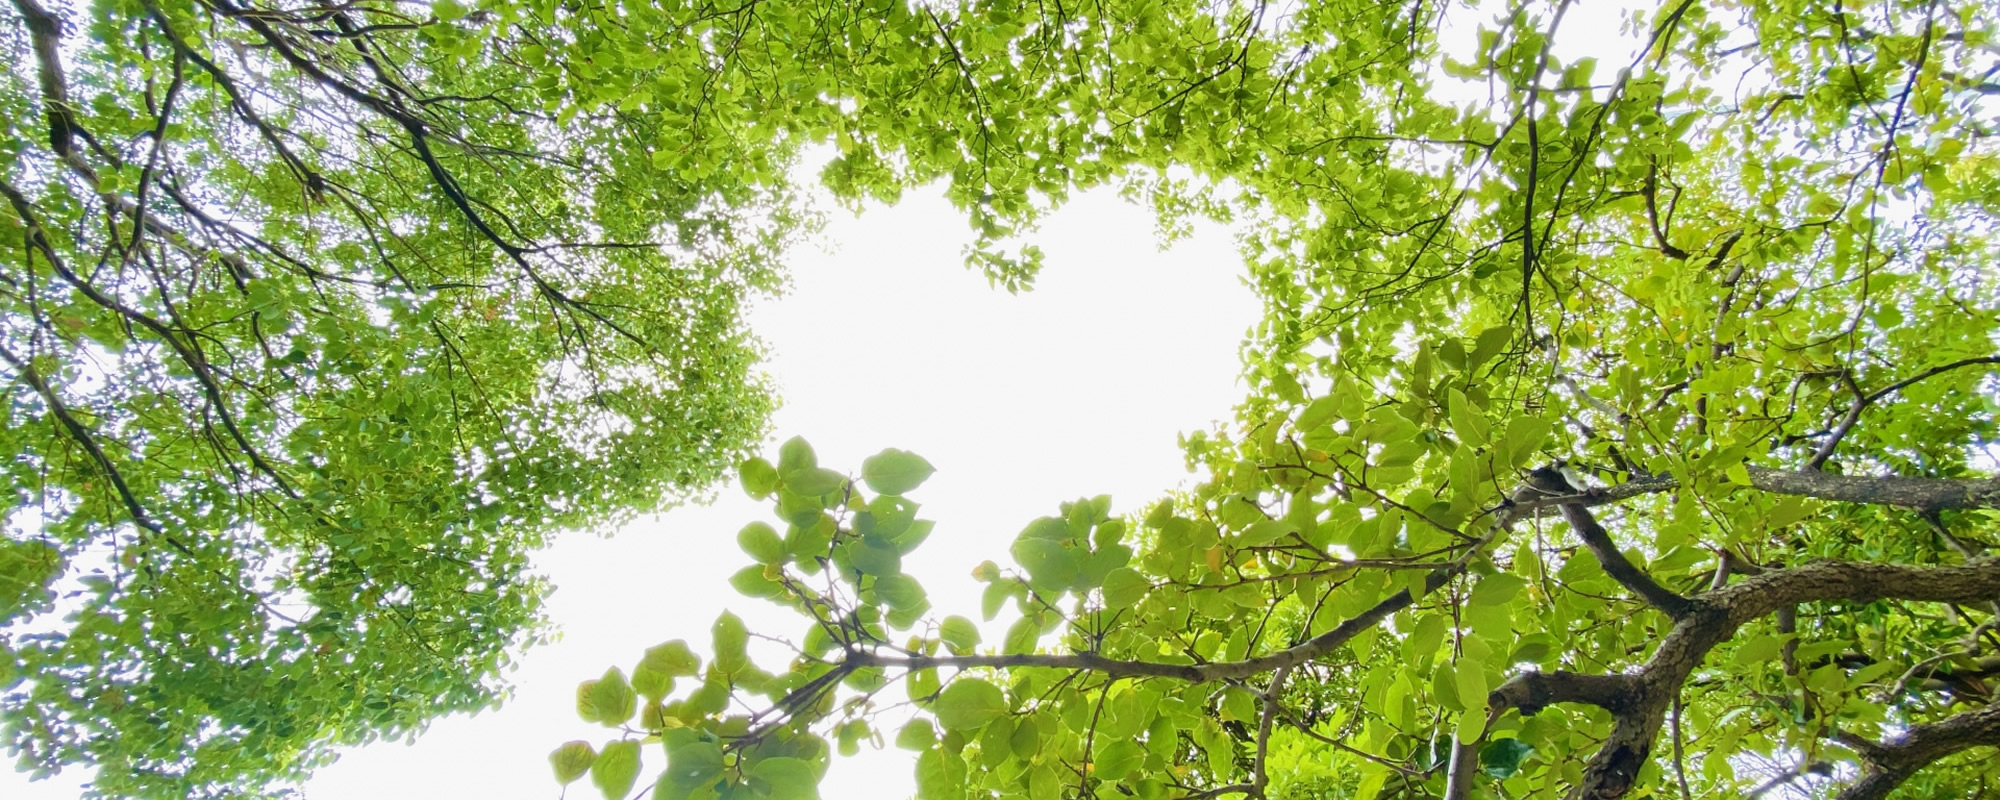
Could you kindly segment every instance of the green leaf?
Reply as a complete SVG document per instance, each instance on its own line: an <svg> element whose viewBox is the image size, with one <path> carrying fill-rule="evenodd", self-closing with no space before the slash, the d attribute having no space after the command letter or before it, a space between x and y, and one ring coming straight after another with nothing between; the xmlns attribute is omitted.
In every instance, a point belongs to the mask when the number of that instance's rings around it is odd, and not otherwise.
<svg viewBox="0 0 2000 800"><path fill-rule="evenodd" d="M757 762L749 771L749 785L756 796L773 800L819 800L818 777L812 764L802 758L784 757L771 757Z"/></svg>
<svg viewBox="0 0 2000 800"><path fill-rule="evenodd" d="M1117 610L1131 607L1141 601L1152 589L1152 584L1136 570L1129 567L1120 567L1110 571L1106 576L1101 589L1106 609Z"/></svg>
<svg viewBox="0 0 2000 800"><path fill-rule="evenodd" d="M900 748L915 751L929 750L937 741L937 734L931 722L926 719L918 718L904 725L897 736L895 744Z"/></svg>
<svg viewBox="0 0 2000 800"><path fill-rule="evenodd" d="M677 639L646 649L639 668L656 670L666 675L676 677L688 677L696 675L699 670L700 660L685 641Z"/></svg>
<svg viewBox="0 0 2000 800"><path fill-rule="evenodd" d="M854 568L864 574L880 576L899 574L901 570L901 554L894 544L885 540L878 536L864 536L860 540L849 543L846 547L849 560Z"/></svg>
<svg viewBox="0 0 2000 800"><path fill-rule="evenodd" d="M879 576L874 587L877 596L891 607L900 610L913 609L926 605L926 594L920 584L914 579L901 574Z"/></svg>
<svg viewBox="0 0 2000 800"><path fill-rule="evenodd" d="M1297 526L1289 520L1264 520L1250 524L1239 536L1239 547L1257 547L1267 545L1281 538L1297 532Z"/></svg>
<svg viewBox="0 0 2000 800"><path fill-rule="evenodd" d="M1332 394L1313 400L1301 413L1295 427L1300 432L1310 432L1325 427L1338 418L1340 401Z"/></svg>
<svg viewBox="0 0 2000 800"><path fill-rule="evenodd" d="M1472 658L1469 652L1462 654L1454 668L1455 682L1454 687L1461 702L1468 711L1484 712L1488 690L1483 664Z"/></svg>
<svg viewBox="0 0 2000 800"><path fill-rule="evenodd" d="M1487 710L1481 704L1470 706L1456 717L1455 737L1457 742L1462 745L1469 745L1478 740L1485 730Z"/></svg>
<svg viewBox="0 0 2000 800"><path fill-rule="evenodd" d="M1109 781L1122 781L1143 765L1146 753L1141 744L1132 738L1126 737L1110 741L1101 750L1094 761L1094 776L1100 780Z"/></svg>
<svg viewBox="0 0 2000 800"><path fill-rule="evenodd" d="M905 680L905 695L911 698L919 700L926 699L939 692L942 688L936 669L914 669L906 673Z"/></svg>
<svg viewBox="0 0 2000 800"><path fill-rule="evenodd" d="M689 728L667 730L661 735L667 756L668 764L661 777L668 782L684 788L698 786L714 780L724 771L724 756L719 743Z"/></svg>
<svg viewBox="0 0 2000 800"><path fill-rule="evenodd" d="M917 454L895 449L887 449L863 461L862 478L871 490L884 495L902 495L918 487L936 471L929 462Z"/></svg>
<svg viewBox="0 0 2000 800"><path fill-rule="evenodd" d="M1508 603L1526 584L1526 580L1512 573L1498 573L1482 577L1474 587L1470 595L1468 602L1474 605L1498 605Z"/></svg>
<svg viewBox="0 0 2000 800"><path fill-rule="evenodd" d="M1504 437L1504 457L1507 466L1518 466L1526 462L1538 452L1553 430L1550 424L1538 417L1526 415L1518 415L1509 420Z"/></svg>
<svg viewBox="0 0 2000 800"><path fill-rule="evenodd" d="M748 632L741 618L726 610L717 619L712 628L714 660L714 666L727 674L734 674L747 664L747 651Z"/></svg>
<svg viewBox="0 0 2000 800"><path fill-rule="evenodd" d="M1411 660L1426 658L1436 653L1441 645L1446 631L1445 619L1433 613L1420 616L1405 645L1406 657Z"/></svg>
<svg viewBox="0 0 2000 800"><path fill-rule="evenodd" d="M1744 639L1739 643L1733 657L1733 664L1740 666L1752 666L1769 662L1777 658L1782 651L1784 643L1792 638L1790 635L1762 634Z"/></svg>
<svg viewBox="0 0 2000 800"><path fill-rule="evenodd" d="M1024 617L1010 626L1004 638L1002 650L1005 655L1030 654L1036 651L1041 632L1040 625L1031 617Z"/></svg>
<svg viewBox="0 0 2000 800"><path fill-rule="evenodd" d="M592 781L607 800L622 800L632 789L641 766L640 743L631 739L607 743L590 767Z"/></svg>
<svg viewBox="0 0 2000 800"><path fill-rule="evenodd" d="M1535 752L1535 748L1516 738L1494 739L1482 746L1478 754L1481 771L1492 778L1505 779L1513 776L1519 769L1522 762Z"/></svg>
<svg viewBox="0 0 2000 800"><path fill-rule="evenodd" d="M860 741L872 735L871 729L866 719L853 719L838 726L835 730L837 752L843 756L852 756L858 754Z"/></svg>
<svg viewBox="0 0 2000 800"><path fill-rule="evenodd" d="M788 559L784 543L774 528L762 521L754 521L742 528L737 535L737 543L744 552L760 564L782 564Z"/></svg>
<svg viewBox="0 0 2000 800"><path fill-rule="evenodd" d="M1474 370L1503 351L1513 338L1513 327L1502 325L1483 330L1477 337L1473 351L1467 356L1467 370Z"/></svg>
<svg viewBox="0 0 2000 800"><path fill-rule="evenodd" d="M787 473L784 479L785 487L796 494L807 497L818 497L840 490L847 482L846 476L834 470L814 467L800 469Z"/></svg>
<svg viewBox="0 0 2000 800"><path fill-rule="evenodd" d="M981 641L981 635L975 623L962 616L952 615L945 618L940 625L940 638L954 654L970 654Z"/></svg>
<svg viewBox="0 0 2000 800"><path fill-rule="evenodd" d="M1011 581L996 581L990 583L982 592L981 610L983 619L990 621L996 617L1007 599L1014 597L1019 592L1019 587Z"/></svg>
<svg viewBox="0 0 2000 800"><path fill-rule="evenodd" d="M794 437L781 445L779 462L777 469L781 476L788 476L793 473L817 468L817 460L812 448L802 437Z"/></svg>
<svg viewBox="0 0 2000 800"><path fill-rule="evenodd" d="M1079 567L1071 549L1066 543L1043 538L1024 537L1016 541L1011 550L1013 557L1029 574L1029 582L1037 591L1056 592L1069 588L1076 580Z"/></svg>
<svg viewBox="0 0 2000 800"><path fill-rule="evenodd" d="M1731 483L1742 486L1752 486L1752 480L1748 472L1746 464L1739 462L1729 465L1725 470L1725 475Z"/></svg>
<svg viewBox="0 0 2000 800"><path fill-rule="evenodd" d="M783 584L772 577L773 567L754 565L740 569L730 577L729 583L738 593L746 597L762 599L775 599L784 597L788 594Z"/></svg>
<svg viewBox="0 0 2000 800"><path fill-rule="evenodd" d="M1005 714L1008 709L1004 696L1000 689L979 678L960 677L949 686L931 703L931 710L940 724L948 731L970 731L981 727Z"/></svg>
<svg viewBox="0 0 2000 800"><path fill-rule="evenodd" d="M599 722L602 718L596 707L596 680L588 680L579 683L574 693L575 708L579 717L586 722Z"/></svg>
<svg viewBox="0 0 2000 800"><path fill-rule="evenodd" d="M593 684L591 692L591 704L597 721L606 726L615 728L623 726L636 710L636 694L621 670L615 666L610 668Z"/></svg>
<svg viewBox="0 0 2000 800"><path fill-rule="evenodd" d="M1453 430L1462 443L1477 447L1487 445L1490 440L1490 432L1484 415L1476 409L1461 391L1453 387L1448 396L1449 405L1448 412Z"/></svg>
<svg viewBox="0 0 2000 800"><path fill-rule="evenodd" d="M942 749L932 749L921 754L917 760L916 779L918 790L918 800L965 800L967 793L965 764L957 755L945 753Z"/></svg>
<svg viewBox="0 0 2000 800"><path fill-rule="evenodd" d="M1227 687L1222 691L1223 699L1219 706L1219 718L1225 721L1232 721L1248 723L1256 721L1259 717L1258 704L1254 695L1241 687Z"/></svg>
<svg viewBox="0 0 2000 800"><path fill-rule="evenodd" d="M739 477L743 488L752 499L763 500L775 492L779 482L777 470L767 461L758 457L753 457L744 461L739 467Z"/></svg>
<svg viewBox="0 0 2000 800"><path fill-rule="evenodd" d="M559 784L566 786L587 772L597 757L597 753L588 741L569 741L549 753L549 759Z"/></svg>

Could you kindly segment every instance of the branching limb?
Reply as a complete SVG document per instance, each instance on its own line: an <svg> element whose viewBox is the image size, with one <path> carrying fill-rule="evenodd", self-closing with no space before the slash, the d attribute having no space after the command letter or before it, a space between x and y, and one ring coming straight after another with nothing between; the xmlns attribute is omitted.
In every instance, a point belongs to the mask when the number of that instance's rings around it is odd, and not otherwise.
<svg viewBox="0 0 2000 800"><path fill-rule="evenodd" d="M1612 578L1650 605L1677 619L1683 617L1693 610L1691 601L1659 584L1654 578L1631 562L1609 537L1605 530L1582 505L1569 504L1562 507L1564 516L1593 555Z"/></svg>
<svg viewBox="0 0 2000 800"><path fill-rule="evenodd" d="M1876 744L1850 734L1837 737L1856 751L1866 765L1862 777L1837 795L1838 800L1879 800L1886 797L1910 777L1937 760L1972 747L2000 745L2000 702L1979 710L1959 714L1938 722L1913 726L1887 742Z"/></svg>
<svg viewBox="0 0 2000 800"><path fill-rule="evenodd" d="M1281 697L1284 687L1293 667L1287 666L1278 669L1273 673L1270 683L1264 694L1256 740L1256 749L1251 783L1256 787L1255 794L1261 796L1268 783L1267 760L1269 739L1275 723L1282 713Z"/></svg>
<svg viewBox="0 0 2000 800"><path fill-rule="evenodd" d="M1517 709L1524 715L1532 715L1551 705L1559 703L1580 703L1602 708L1614 714L1620 714L1634 707L1641 685L1637 676L1617 674L1591 674L1562 671L1544 672L1530 670L1516 675L1489 693L1487 700L1489 710L1498 711Z"/></svg>
<svg viewBox="0 0 2000 800"><path fill-rule="evenodd" d="M1987 356L1962 359L1934 367L1870 393L1856 392L1856 397L1843 417L1806 465L1809 470L1818 470L1829 460L1841 441L1853 428L1864 411L1877 402L1911 385L1934 376L1969 366L1985 364L2000 364L2000 355Z"/></svg>
<svg viewBox="0 0 2000 800"><path fill-rule="evenodd" d="M1374 628L1389 616L1413 603L1407 590L1401 590L1360 614L1303 643L1262 656L1235 661L1183 664L1113 659L1093 653L932 656L849 650L843 662L859 667L878 667L916 670L935 668L996 668L1041 667L1098 672L1117 677L1166 677L1194 683L1241 680L1277 670L1300 666L1333 651L1360 633ZM1464 570L1461 561L1441 566L1426 578L1427 590L1434 591Z"/></svg>
<svg viewBox="0 0 2000 800"><path fill-rule="evenodd" d="M1650 605L1677 619L1683 617L1693 609L1688 599L1664 587L1629 560L1610 538L1608 533L1582 503L1561 504L1561 511L1572 528L1609 575L1627 589ZM1532 472L1528 479L1530 484L1545 492L1560 495L1581 492L1587 496L1593 492L1572 485L1555 469L1546 467Z"/></svg>
<svg viewBox="0 0 2000 800"><path fill-rule="evenodd" d="M1944 603L1974 603L2000 596L2000 559L1981 559L1962 566L1915 566L1851 562L1822 562L1763 573L1693 598L1693 611L1679 621L1640 671L1630 676L1638 684L1631 706L1616 715L1613 731L1585 768L1583 781L1572 788L1571 800L1609 800L1626 795L1634 786L1663 725L1666 711L1686 680L1713 648L1729 640L1742 625L1797 604L1838 600L1860 603L1889 599ZM2000 712L1995 712L1995 725L2000 725Z"/></svg>

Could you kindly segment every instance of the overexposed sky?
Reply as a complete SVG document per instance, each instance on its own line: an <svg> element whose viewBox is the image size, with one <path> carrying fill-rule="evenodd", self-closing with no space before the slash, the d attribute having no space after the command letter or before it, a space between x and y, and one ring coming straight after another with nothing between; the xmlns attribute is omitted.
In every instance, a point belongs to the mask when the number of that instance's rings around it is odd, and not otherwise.
<svg viewBox="0 0 2000 800"><path fill-rule="evenodd" d="M939 471L913 496L937 530L904 566L928 588L937 614L978 615L978 589L969 572L984 558L1008 563L1007 548L1024 525L1066 500L1111 492L1117 510L1132 510L1185 477L1174 434L1227 418L1239 396L1237 346L1258 313L1255 298L1238 280L1240 261L1226 232L1214 227L1169 252L1158 251L1148 215L1105 192L1079 198L1034 236L1049 259L1035 291L1012 297L960 265L965 226L934 190L855 218L837 211L821 248L802 248L794 257L791 295L756 310L752 324L773 350L767 369L777 379L784 405L773 420L778 441L799 434L813 443L821 465L857 474L862 459L890 446L928 457ZM751 630L796 637L802 620L771 603L738 597L725 579L750 561L734 543L744 523L773 516L732 484L708 507L687 508L634 524L608 540L574 535L539 559L558 588L550 609L565 638L524 658L518 698L498 713L440 722L413 747L380 744L354 753L307 785L310 800L380 800L385 797L468 796L554 798L558 792L545 755L563 741L584 737L600 744L612 731L574 716L574 686L616 663L629 673L644 648L675 637L707 650L710 623L726 606L745 618ZM881 800L914 794L914 753L864 750L861 757L837 760L822 791L827 800ZM570 787L579 799L601 796L586 777ZM643 749L649 775L665 763L660 749Z"/></svg>
<svg viewBox="0 0 2000 800"><path fill-rule="evenodd" d="M1031 238L1048 253L1035 291L1011 297L961 265L966 226L935 189L909 193L895 208L873 208L858 218L836 210L819 246L802 247L792 254L793 291L753 312L753 326L772 351L765 368L776 380L785 406L774 417L775 442L799 434L813 443L822 465L857 474L863 458L891 446L927 457L939 470L913 497L938 528L904 566L928 589L937 616L957 613L978 619L978 584L968 574L984 558L1010 564L1006 549L1024 525L1070 499L1110 493L1117 513L1130 512L1186 478L1175 435L1227 418L1239 396L1237 347L1258 313L1228 233L1211 225L1167 252L1158 251L1150 215L1103 190L1078 196ZM614 731L582 722L574 713L574 686L616 663L629 673L645 648L678 637L706 652L711 622L724 607L737 611L754 631L796 637L801 620L770 603L738 597L725 579L750 561L735 546L736 530L771 513L730 483L713 503L638 521L608 539L580 532L561 539L537 561L557 588L548 610L563 632L561 642L527 652L513 676L517 695L498 712L440 720L412 745L389 741L352 751L304 786L309 800L383 800L407 797L557 798L559 792L545 755L567 739L608 740ZM827 800L880 800L914 795L914 753L865 748L858 758L837 759L821 791ZM0 796L16 800L74 799L85 776L73 772L40 784L0 772ZM641 788L665 762L658 747L647 747ZM571 798L591 800L600 796L587 777L570 786ZM783 670L783 659L764 659L765 669Z"/></svg>

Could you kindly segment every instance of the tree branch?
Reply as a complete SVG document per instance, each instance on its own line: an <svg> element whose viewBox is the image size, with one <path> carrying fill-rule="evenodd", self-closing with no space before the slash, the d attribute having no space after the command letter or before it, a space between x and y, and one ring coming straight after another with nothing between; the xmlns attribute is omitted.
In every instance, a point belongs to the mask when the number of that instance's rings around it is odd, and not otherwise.
<svg viewBox="0 0 2000 800"><path fill-rule="evenodd" d="M1751 488L1770 493L1868 505L1896 506L1927 512L1945 510L2000 509L2000 478L1951 479L1886 476L1842 475L1747 466ZM1676 490L1682 485L1675 476L1662 474L1581 494L1516 499L1512 507L1520 511L1572 504L1591 507L1623 501L1636 496Z"/></svg>
<svg viewBox="0 0 2000 800"><path fill-rule="evenodd" d="M1518 674L1490 692L1487 698L1488 709L1494 711L1517 709L1525 716L1535 714L1550 705L1558 703L1581 703L1602 708L1614 714L1624 713L1633 707L1641 688L1638 676L1618 674L1588 674L1563 671L1545 672L1530 670Z"/></svg>
<svg viewBox="0 0 2000 800"><path fill-rule="evenodd" d="M1911 776L1941 758L1976 746L2000 746L2000 702L1979 710L1958 714L1938 722L1913 726L1888 742L1855 748L1867 766L1862 777L1839 794L1836 800L1882 800ZM1855 737L1842 737L1842 741L1852 746L1866 741Z"/></svg>
<svg viewBox="0 0 2000 800"><path fill-rule="evenodd" d="M1742 625L1799 603L1839 600L1860 603L1884 599L1967 604L2000 597L2000 558L1984 558L1959 566L1921 566L1832 561L1768 571L1691 598L1694 609L1677 623L1642 669L1627 677L1637 683L1630 705L1616 716L1613 731L1585 768L1583 780L1571 789L1571 800L1610 800L1626 795L1633 787L1664 722L1665 712L1687 679L1713 648L1729 640ZM1911 752L1930 752L1932 738L1921 738ZM2000 712L1995 713L1996 736L2000 738ZM1888 761L1891 767L1912 762ZM1986 729L1967 727L1975 734Z"/></svg>
<svg viewBox="0 0 2000 800"><path fill-rule="evenodd" d="M1623 586L1649 604L1677 619L1689 613L1692 607L1688 599L1664 587L1630 561L1609 537L1608 533L1583 504L1571 502L1560 506L1564 517L1606 572ZM1585 497L1596 492L1573 486L1555 467L1546 467L1532 471L1527 479L1530 485L1548 494L1567 494L1580 490Z"/></svg>
<svg viewBox="0 0 2000 800"><path fill-rule="evenodd" d="M78 127L67 94L66 82L60 60L60 40L61 21L34 0L12 0L29 31L38 67L39 86L48 128L47 133L51 149L60 159L66 159L73 151L73 139Z"/></svg>
<svg viewBox="0 0 2000 800"><path fill-rule="evenodd" d="M1184 664L1106 658L1094 653L937 656L891 654L859 649L847 651L843 662L859 667L878 667L916 670L938 668L995 668L1040 667L1094 671L1117 677L1163 677L1198 683L1245 679L1268 672L1302 665L1333 651L1357 635L1376 626L1393 613L1409 606L1413 602L1406 588L1381 601L1368 610L1303 643L1262 656L1237 661ZM1461 560L1442 565L1426 578L1426 592L1436 590L1465 569Z"/></svg>
<svg viewBox="0 0 2000 800"><path fill-rule="evenodd" d="M1692 609L1691 601L1661 585L1647 573L1632 563L1609 537L1606 531L1582 505L1567 504L1561 507L1565 518L1607 573L1622 586L1652 606L1677 619L1687 615Z"/></svg>
<svg viewBox="0 0 2000 800"><path fill-rule="evenodd" d="M1857 396L1844 416L1807 464L1807 469L1819 470L1831 456L1844 437L1849 433L1866 409L1886 397L1920 381L1964 367L1982 364L2000 364L2000 355L1963 359L1931 368L1871 393L1860 394L1857 387Z"/></svg>

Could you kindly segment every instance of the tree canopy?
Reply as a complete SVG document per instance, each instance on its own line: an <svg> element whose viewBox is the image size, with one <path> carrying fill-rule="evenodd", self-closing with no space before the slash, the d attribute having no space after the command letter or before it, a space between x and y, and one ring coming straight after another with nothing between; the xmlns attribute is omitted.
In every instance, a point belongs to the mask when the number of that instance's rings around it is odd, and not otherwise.
<svg viewBox="0 0 2000 800"><path fill-rule="evenodd" d="M96 794L123 797L239 796L281 790L343 745L414 732L439 714L491 705L510 652L545 631L527 555L561 529L603 527L702 492L758 442L773 403L742 315L747 300L783 286L777 256L813 222L790 174L800 146L839 138L852 150L826 177L845 197L860 198L963 170L961 194L988 244L971 254L998 282L1025 286L1035 260L989 246L1032 213L1021 204L1028 186L1060 187L1017 155L964 159L975 143L881 98L970 115L964 70L937 71L946 45L923 37L950 18L909 8L884 17L844 2L698 8L571 3L239 2L235 0L13 0L0 15L0 49L14 65L1 85L0 372L6 382L0 457L11 483L0 550L0 726L24 769L94 768ZM871 161L854 136L892 138L919 157Z"/></svg>
<svg viewBox="0 0 2000 800"><path fill-rule="evenodd" d="M1572 2L1507 2L1488 20L1452 3L1199 4L1139 1L920 7L939 72L962 71L973 106L907 106L963 137L974 170L1019 157L1074 187L1117 178L1158 209L1166 231L1198 214L1235 220L1266 315L1245 349L1252 390L1233 425L1185 438L1196 485L1134 508L1084 498L1024 526L1007 565L979 564L984 616L1006 632L989 642L967 608L936 613L902 557L952 526L918 519L914 491L931 466L899 450L832 469L800 439L739 469L745 490L773 502L774 517L742 528L741 593L797 611L800 631L750 631L732 614L715 621L705 659L679 639L578 687L579 715L618 732L550 753L559 781L589 779L615 800L664 764L645 790L662 799L810 797L831 755L889 739L915 753L920 798L1506 797L1983 796L1999 781L2000 570L1995 465L1995 212L2000 210L1998 20L1988 4L1933 2L1661 2L1628 15L1629 61L1565 58L1567 43L1607 33L1565 26ZM848 156L911 164L925 152L861 135L840 140ZM786 642L786 659L753 659L752 634ZM873 107L873 84L842 86L853 109ZM1444 34L1477 28L1464 50L1448 49Z"/></svg>

